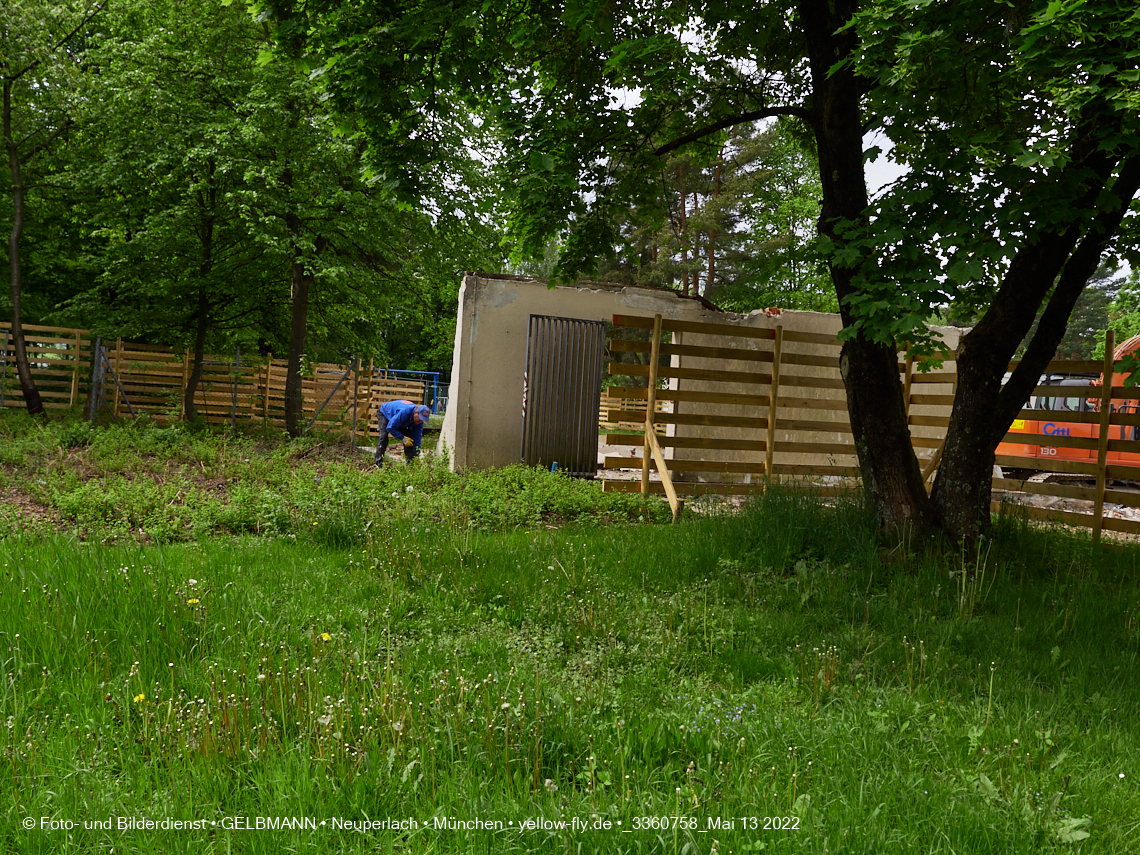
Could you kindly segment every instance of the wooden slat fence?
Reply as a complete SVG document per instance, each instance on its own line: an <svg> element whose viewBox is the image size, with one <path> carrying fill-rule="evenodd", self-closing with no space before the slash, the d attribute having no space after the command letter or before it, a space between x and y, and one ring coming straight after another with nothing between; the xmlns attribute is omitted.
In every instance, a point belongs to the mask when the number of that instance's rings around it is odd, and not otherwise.
<svg viewBox="0 0 1140 855"><path fill-rule="evenodd" d="M311 366L311 373L302 380L303 420L314 431L351 433L355 415L357 435L376 437L376 409L387 400L406 399L419 403L424 400L425 382L398 378L370 363L345 366L327 363ZM175 352L171 348L119 341L105 343L106 360L102 399L115 417L130 418L132 410L163 423L181 418L182 399L192 368L192 352ZM284 428L284 391L287 361L237 354L232 358L206 357L195 400L200 415L213 424L224 424L236 419ZM86 403L90 392L94 341L87 330L24 325L31 369L47 408L62 409ZM0 406L23 408L24 403L16 373L9 324L0 324Z"/></svg>
<svg viewBox="0 0 1140 855"><path fill-rule="evenodd" d="M993 487L1030 518L1090 528L1096 541L1103 530L1140 535L1140 521L1123 516L1117 508L1140 508L1140 494L1133 486L1140 481L1140 388L1123 385L1124 371L1118 370L1113 359L1115 334L1111 329L1106 334L1104 360L1060 360L1049 363L1047 374L1084 375L1100 385L1080 386L1037 385L1030 407L1021 410L997 451L996 462L1003 476L994 478ZM1029 495L1047 497L1060 507L1043 507L1027 504ZM1060 483L1027 478L1058 478ZM1001 503L995 498L991 508L998 511Z"/></svg>
<svg viewBox="0 0 1140 855"><path fill-rule="evenodd" d="M614 431L640 431L643 427L647 402L644 396L640 398L632 397L618 397L610 395L603 403L599 413L599 428L601 432ZM637 419L621 421L610 421L610 412L638 413ZM658 400L655 404L656 413L661 414L672 412L672 403L668 401ZM654 429L663 436L666 432L667 426L663 423L657 422Z"/></svg>
<svg viewBox="0 0 1140 855"><path fill-rule="evenodd" d="M660 355L671 362L660 366L610 363L610 374L629 376L655 376L669 380L669 388L657 389L657 399L672 404L672 412L655 414L654 426L669 426L668 434L658 440L661 448L673 450L667 463L677 494L743 494L762 489L765 479L809 478L826 495L855 489L859 474L838 360L841 344L834 336L784 329L781 324L767 329L662 319L660 329L673 333L675 344L660 344ZM940 431L928 421L948 417L950 394L934 399L919 390L952 390L952 379L945 371L922 375L912 359L900 366L906 389L914 444L921 460L930 461L940 442ZM643 422L648 389L616 385L608 390L611 404L607 420L620 423ZM607 435L608 444L634 449L644 444L644 434ZM653 342L612 340L610 350L651 353ZM606 469L637 469L644 461L627 455L604 459ZM623 316L613 319L616 327L652 328L655 318ZM605 490L641 491L641 481L605 481ZM665 492L663 482L651 481L648 491ZM638 409L621 406L630 398L642 402ZM652 460L647 470L660 468Z"/></svg>
<svg viewBox="0 0 1140 855"><path fill-rule="evenodd" d="M92 339L86 330L70 329L24 324L25 340L32 374L46 409L64 409L78 405L86 394L90 379ZM11 335L11 323L0 321L0 406L23 408L25 405L16 370L14 345Z"/></svg>

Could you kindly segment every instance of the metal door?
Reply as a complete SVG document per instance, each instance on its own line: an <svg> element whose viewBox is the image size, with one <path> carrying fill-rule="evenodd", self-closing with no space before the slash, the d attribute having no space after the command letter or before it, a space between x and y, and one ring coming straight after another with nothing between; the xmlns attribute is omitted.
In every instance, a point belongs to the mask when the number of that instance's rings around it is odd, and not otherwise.
<svg viewBox="0 0 1140 855"><path fill-rule="evenodd" d="M601 321L531 315L528 333L527 361L524 376L523 402L522 459L527 465L557 468L577 477L593 478L596 474L599 430L598 419L605 343L606 323Z"/></svg>

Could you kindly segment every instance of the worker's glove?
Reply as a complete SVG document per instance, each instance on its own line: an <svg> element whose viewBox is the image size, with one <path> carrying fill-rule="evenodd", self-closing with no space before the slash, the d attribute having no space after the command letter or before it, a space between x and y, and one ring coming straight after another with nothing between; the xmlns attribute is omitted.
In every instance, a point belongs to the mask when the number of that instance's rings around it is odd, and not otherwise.
<svg viewBox="0 0 1140 855"><path fill-rule="evenodd" d="M404 437L402 441L405 448L411 448L414 444L413 438L408 437Z"/></svg>

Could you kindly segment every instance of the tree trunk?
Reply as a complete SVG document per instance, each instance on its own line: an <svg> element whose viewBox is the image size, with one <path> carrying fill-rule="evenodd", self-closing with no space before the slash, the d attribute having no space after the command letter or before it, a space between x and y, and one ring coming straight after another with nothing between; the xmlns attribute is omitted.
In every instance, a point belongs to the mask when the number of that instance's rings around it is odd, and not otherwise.
<svg viewBox="0 0 1140 855"><path fill-rule="evenodd" d="M205 340L209 324L209 306L206 286L203 282L199 289L198 309L196 315L196 326L192 368L184 394L183 407L184 419L189 422L193 422L197 415L194 399L203 374Z"/></svg>
<svg viewBox="0 0 1140 855"><path fill-rule="evenodd" d="M911 445L895 348L875 344L860 334L843 344L841 370L847 394L850 420L867 499L884 529L904 531L922 527L927 523L928 501L919 465ZM800 0L799 12L811 65L812 82L811 111L818 148L823 201L818 230L837 244L845 242L836 225L840 220L866 224L868 203L863 167L863 130L859 107L861 97L859 83L849 68L830 70L856 47L854 30L838 31L849 22L859 3L854 0ZM831 263L830 269L845 327L854 322L845 299L857 291L852 283L856 269Z"/></svg>
<svg viewBox="0 0 1140 855"><path fill-rule="evenodd" d="M198 202L203 215L198 230L202 248L202 256L199 268L199 282L198 305L195 317L196 323L193 367L184 392L183 410L185 421L195 421L197 413L194 398L203 373L204 353L206 338L210 325L210 311L208 278L212 272L215 226L214 215L218 198L218 190L215 182L216 164L211 157L207 167L207 193L199 191Z"/></svg>
<svg viewBox="0 0 1140 855"><path fill-rule="evenodd" d="M22 322L22 296L20 250L20 240L23 226L25 189L22 183L20 156L12 132L11 81L6 79L3 84L3 130L12 182L13 223L9 238L10 278L10 297L12 305L11 332L14 345L18 378L26 407L29 415L44 415L44 407L30 370Z"/></svg>
<svg viewBox="0 0 1140 855"><path fill-rule="evenodd" d="M1097 213L1082 237L1076 223L1059 232L1046 233L1017 253L990 308L973 330L962 339L957 363L958 383L940 469L930 498L934 523L954 537L970 543L989 528L994 452L1033 390L1065 333L1067 322L1079 296L1097 268L1105 248L1117 230L1131 200L1140 188L1140 156L1125 162L1107 193L1104 187L1116 163L1101 151L1076 152L1070 172L1079 170L1086 176L1082 196L1076 203L1078 210L1097 204ZM1038 308L1054 281L1052 293L1023 358L1003 387L1001 380L1019 343L1030 329ZM1060 180L1063 186L1070 179L1064 174Z"/></svg>
<svg viewBox="0 0 1140 855"><path fill-rule="evenodd" d="M312 276L306 275L303 259L295 255L291 264L292 308L289 350L287 360L287 370L284 396L286 429L290 436L297 437L302 434L303 404L303 396L301 370L301 360L305 352L309 293ZM294 253L300 252L295 248Z"/></svg>

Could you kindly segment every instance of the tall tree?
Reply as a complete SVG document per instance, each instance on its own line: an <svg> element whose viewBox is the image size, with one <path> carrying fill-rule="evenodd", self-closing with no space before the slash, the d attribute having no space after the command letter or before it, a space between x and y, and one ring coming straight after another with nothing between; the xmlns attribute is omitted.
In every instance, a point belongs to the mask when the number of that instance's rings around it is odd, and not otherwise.
<svg viewBox="0 0 1140 855"><path fill-rule="evenodd" d="M718 149L693 156L678 152L666 157L655 180L659 193L618 220L622 245L615 248L614 255L599 262L598 276L612 281L670 287L710 299L725 309L745 312L769 306L830 311L836 308L825 265L814 249L815 224L819 213L820 188L816 161L785 124L760 122L732 128Z"/></svg>
<svg viewBox="0 0 1140 855"><path fill-rule="evenodd" d="M27 410L32 415L43 414L44 406L30 370L23 327L23 296L20 248L29 186L27 172L29 164L57 144L71 123L67 94L78 64L77 37L102 9L102 2L27 2L7 2L0 20L0 84L2 95L2 129L11 183L12 223L8 243L12 335L19 381Z"/></svg>

